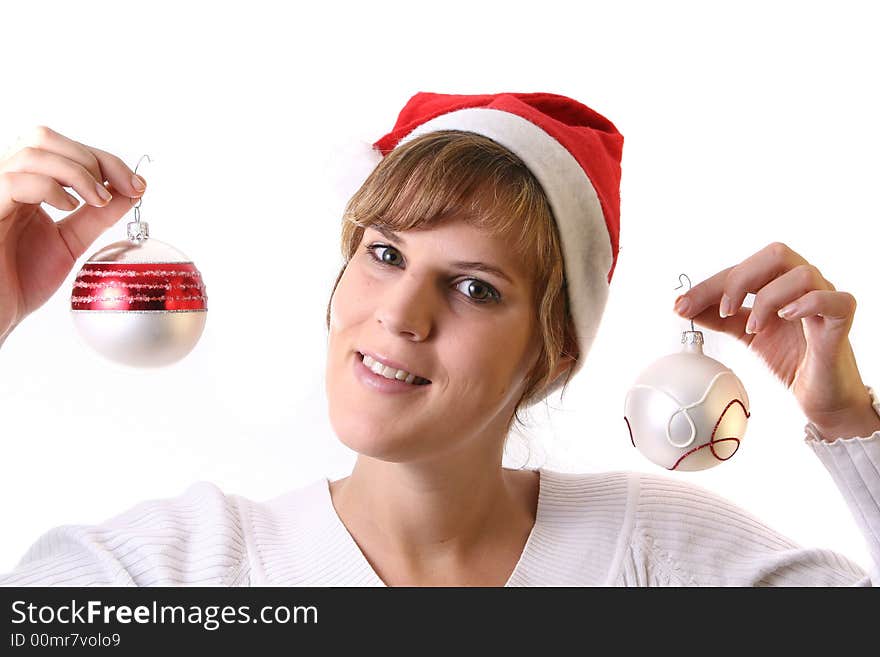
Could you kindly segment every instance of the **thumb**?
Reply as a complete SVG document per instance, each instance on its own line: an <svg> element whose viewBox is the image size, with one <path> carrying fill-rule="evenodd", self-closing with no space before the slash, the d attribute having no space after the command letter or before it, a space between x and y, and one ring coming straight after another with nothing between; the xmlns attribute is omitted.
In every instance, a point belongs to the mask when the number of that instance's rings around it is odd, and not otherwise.
<svg viewBox="0 0 880 657"><path fill-rule="evenodd" d="M79 258L93 243L96 239L133 208L134 200L122 194L115 194L107 206L99 207L86 204L56 223L58 229L75 259Z"/></svg>
<svg viewBox="0 0 880 657"><path fill-rule="evenodd" d="M730 316L723 318L720 317L718 304L711 305L696 315L692 318L696 326L702 327L710 330L727 334L739 339L747 338L750 341L753 336L746 333L745 328L751 313L751 308L744 307L740 307L735 315Z"/></svg>

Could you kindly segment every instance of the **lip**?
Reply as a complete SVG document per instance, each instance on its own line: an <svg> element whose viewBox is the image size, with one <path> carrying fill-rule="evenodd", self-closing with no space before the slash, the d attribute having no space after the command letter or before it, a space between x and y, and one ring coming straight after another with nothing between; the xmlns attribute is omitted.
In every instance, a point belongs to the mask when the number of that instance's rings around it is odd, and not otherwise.
<svg viewBox="0 0 880 657"><path fill-rule="evenodd" d="M387 366L399 370L403 370L430 381L428 377L423 376L405 364L389 359L381 355L375 354L374 352L366 351L362 349L356 350L361 354L369 355L374 360L378 361Z"/></svg>
<svg viewBox="0 0 880 657"><path fill-rule="evenodd" d="M402 381L392 380L376 374L364 365L363 361L359 354L355 352L353 360L356 377L365 385L379 392L394 394L399 393L414 392L429 388L431 384L418 385L408 384Z"/></svg>

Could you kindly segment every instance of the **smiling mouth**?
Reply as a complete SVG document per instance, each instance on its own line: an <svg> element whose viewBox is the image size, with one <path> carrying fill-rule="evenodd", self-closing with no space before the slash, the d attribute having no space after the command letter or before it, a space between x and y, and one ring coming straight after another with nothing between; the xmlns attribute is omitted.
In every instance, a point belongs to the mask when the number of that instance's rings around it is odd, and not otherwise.
<svg viewBox="0 0 880 657"><path fill-rule="evenodd" d="M422 377L416 376L409 373L408 376L403 379L399 379L395 377L389 377L379 374L372 370L372 367L367 366L368 369L375 374L391 381L406 382L411 385L415 385L419 386L426 385L430 385L431 381ZM364 355L360 352L356 352L360 360L366 366L364 362ZM396 370L400 372L404 370ZM413 377L410 381L410 376Z"/></svg>

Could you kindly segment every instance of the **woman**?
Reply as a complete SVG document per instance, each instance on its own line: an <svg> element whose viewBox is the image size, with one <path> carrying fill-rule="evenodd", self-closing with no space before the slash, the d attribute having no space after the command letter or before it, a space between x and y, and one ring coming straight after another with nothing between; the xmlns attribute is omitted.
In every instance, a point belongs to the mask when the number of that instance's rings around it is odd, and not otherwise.
<svg viewBox="0 0 880 657"><path fill-rule="evenodd" d="M384 157L347 205L342 238L344 262L328 306L327 391L331 424L341 440L360 455L350 476L332 483L324 479L264 503L253 502L201 481L176 498L146 502L95 527L63 526L44 534L0 584L439 585L868 585L878 582L846 558L825 550L805 550L712 493L664 477L621 473L580 475L502 469L503 446L518 412L563 386L582 366L602 314L617 255L621 137L611 122L577 101L553 94L444 95L420 93L407 102L393 130L375 144ZM735 267L724 270L689 290L681 315L746 341L790 387L808 418L808 442L831 473L865 534L877 564L880 542L880 466L880 404L861 380L847 338L856 302L785 245L773 243ZM144 186L118 158L42 128L32 145L3 160L0 205L2 336L48 298L95 238L120 217ZM73 186L90 204L55 225L38 206L44 201L66 210L64 186ZM740 308L747 292L756 292L754 308ZM105 179L116 193L110 202L101 197ZM792 301L798 310L776 315Z"/></svg>

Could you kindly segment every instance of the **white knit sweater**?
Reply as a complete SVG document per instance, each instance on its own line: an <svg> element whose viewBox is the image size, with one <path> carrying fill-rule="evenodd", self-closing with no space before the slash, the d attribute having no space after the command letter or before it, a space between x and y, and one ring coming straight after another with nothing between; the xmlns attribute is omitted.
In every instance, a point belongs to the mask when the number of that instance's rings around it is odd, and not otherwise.
<svg viewBox="0 0 880 657"><path fill-rule="evenodd" d="M880 430L868 437L840 438L830 443L821 440L812 424L806 424L806 440L836 482L868 544L873 566L869 574L846 558L828 550L801 548L741 509L705 489L664 476L635 473L570 474L541 469L536 521L507 586L834 585L880 585ZM177 497L143 502L96 526L69 525L52 528L35 542L12 572L0 576L0 585L57 585L384 586L333 509L326 477L263 503L223 492L210 482L197 482ZM875 411L880 415L880 402L869 387Z"/></svg>

